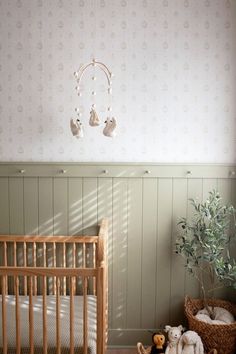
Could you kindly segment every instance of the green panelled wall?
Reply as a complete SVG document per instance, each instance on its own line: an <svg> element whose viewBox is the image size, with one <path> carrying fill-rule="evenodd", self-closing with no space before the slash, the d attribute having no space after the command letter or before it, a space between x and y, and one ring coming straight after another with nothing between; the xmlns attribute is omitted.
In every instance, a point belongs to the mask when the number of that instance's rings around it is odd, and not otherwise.
<svg viewBox="0 0 236 354"><path fill-rule="evenodd" d="M185 272L182 261L174 252L175 237L178 231L177 223L179 216L190 216L192 211L187 198L206 198L209 191L215 188L220 192L226 202L236 203L236 166L228 165L196 165L118 164L87 164L1 163L0 168L0 234L53 234L58 235L93 234L97 232L95 226L102 217L107 217L109 221L108 258L109 264L109 341L111 345L135 345L138 340L150 344L150 333L146 330L159 328L166 324L177 325L184 322L183 309L184 295L199 296L199 285ZM215 295L232 298L236 293L221 290Z"/></svg>

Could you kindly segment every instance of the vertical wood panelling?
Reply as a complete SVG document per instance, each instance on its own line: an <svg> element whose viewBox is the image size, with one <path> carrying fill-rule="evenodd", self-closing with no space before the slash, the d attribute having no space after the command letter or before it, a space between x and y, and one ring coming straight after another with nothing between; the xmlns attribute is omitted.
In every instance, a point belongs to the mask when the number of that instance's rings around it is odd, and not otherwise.
<svg viewBox="0 0 236 354"><path fill-rule="evenodd" d="M209 194L209 192L213 190L213 189L217 190L217 179L213 179L209 178L211 179L203 179L203 187L202 200L204 201L208 198Z"/></svg>
<svg viewBox="0 0 236 354"><path fill-rule="evenodd" d="M156 321L155 315L156 295L156 255L157 233L157 196L158 180L153 178L143 180L143 226L142 233L143 231L142 246L142 272L141 277L142 283L141 296L141 328L154 328Z"/></svg>
<svg viewBox="0 0 236 354"><path fill-rule="evenodd" d="M9 194L10 216L10 233L15 234L24 234L24 202L23 198L24 194L23 183L23 178L18 178L12 177L10 178L9 179Z"/></svg>
<svg viewBox="0 0 236 354"><path fill-rule="evenodd" d="M39 213L39 234L50 235L54 234L53 233L53 217L54 219L53 210L53 178L41 177L39 179L39 207L38 205Z"/></svg>
<svg viewBox="0 0 236 354"><path fill-rule="evenodd" d="M130 179L128 182L128 248L127 258L128 256L127 273L127 327L130 328L140 327L141 323L141 290L142 258L142 202L142 179Z"/></svg>
<svg viewBox="0 0 236 354"><path fill-rule="evenodd" d="M57 235L66 235L68 232L68 187L67 183L68 179L66 178L62 178L58 179L54 178L53 189L53 199L54 221L54 234Z"/></svg>
<svg viewBox="0 0 236 354"><path fill-rule="evenodd" d="M231 184L231 179L218 179L217 184L217 189L220 194L222 198L223 203L232 203L232 198L231 191L232 193ZM214 295L216 298L220 298L225 299L227 296L228 289L222 286L223 287L215 290L214 291Z"/></svg>
<svg viewBox="0 0 236 354"><path fill-rule="evenodd" d="M9 233L9 193L8 195L9 188L8 181L8 177L1 177L0 180L0 232L1 234L5 234Z"/></svg>
<svg viewBox="0 0 236 354"><path fill-rule="evenodd" d="M34 178L25 178L24 181L24 226L25 224L24 233L27 234L37 234L39 233L38 226L38 178L36 177Z"/></svg>
<svg viewBox="0 0 236 354"><path fill-rule="evenodd" d="M216 178L211 178L209 179L203 179L203 195L202 200L205 201L206 201L209 196L209 192L215 190L217 190L217 186L218 182ZM209 275L205 275L204 279L205 285L205 289L211 288L211 279ZM212 295L211 293L210 296L214 295L214 291Z"/></svg>
<svg viewBox="0 0 236 354"><path fill-rule="evenodd" d="M190 178L192 179L188 179L188 200L187 213L187 217L190 218L192 217L194 213L194 209L189 201L189 199L197 199L200 203L202 200L202 187L203 189L202 183L202 179L198 179ZM200 294L200 289L199 282L194 278L187 272L186 271L185 290L186 294L187 294L192 297L197 298Z"/></svg>
<svg viewBox="0 0 236 354"><path fill-rule="evenodd" d="M98 210L97 189L98 188L97 183L97 178L84 178L83 181L83 201L82 205L83 223L83 234L86 235L91 235L96 234L96 227L93 226L97 224L98 218L97 214Z"/></svg>
<svg viewBox="0 0 236 354"><path fill-rule="evenodd" d="M236 208L236 181L235 179L231 179L231 194L230 203L232 203ZM236 259L236 240L232 238L230 242L230 252L231 256L235 256ZM235 302L235 289L232 288L228 289L227 296L227 298L231 301ZM235 231L234 230L233 221L232 224L232 235Z"/></svg>
<svg viewBox="0 0 236 354"><path fill-rule="evenodd" d="M127 179L119 178L113 178L113 214L112 218L113 222L113 275L112 292L113 290L112 299L112 328L126 328L127 301L126 297L127 291L127 235L128 229L127 220L128 206Z"/></svg>
<svg viewBox="0 0 236 354"><path fill-rule="evenodd" d="M128 172L127 166L116 171L116 175L110 177L111 169L106 176L101 176L85 167L84 174L78 173L78 177L66 174L55 177L39 177L35 174L30 176L8 177L7 174L0 178L0 233L24 234L82 234L97 234L97 221L106 216L109 220L108 250L109 314L110 344L122 345L133 345L137 340L149 344L151 339L146 329L154 329L166 324L177 325L184 322L183 307L184 296L187 294L195 297L199 295L199 284L185 271L183 259L174 253L176 238L181 229L177 225L180 217L191 216L194 210L187 199L194 198L205 200L213 188L218 189L225 202L236 203L236 179L217 174L222 172L216 168L214 173L201 178L201 172L209 170L193 168L192 175L179 177L177 169L176 175L172 177L170 168L167 169L169 176L148 174L139 176L137 170L131 175L124 177L122 171ZM47 247L47 264L53 265L54 253L57 254L57 265L63 265L63 248L58 246L56 251ZM70 255L67 265L71 266L78 259L72 255L82 252L82 247L74 248L69 244L66 252ZM37 266L43 262L43 249L38 248ZM94 249L87 248L88 256L85 263L94 258ZM17 254L18 263L22 262L23 248L19 247ZM8 249L8 260L13 264L13 250ZM52 294L55 283L49 278L49 288ZM214 295L226 297L225 291L217 291ZM234 300L235 292L228 291L227 296ZM231 252L236 252L236 245L232 244ZM91 279L88 285L90 289L93 284ZM81 289L79 282L75 290ZM40 282L37 287L43 288ZM64 284L62 280L61 291ZM73 173L68 169L68 173Z"/></svg>
<svg viewBox="0 0 236 354"><path fill-rule="evenodd" d="M220 194L222 198L223 203L227 203L231 202L232 198L231 193L231 179L218 179L217 184L217 189Z"/></svg>
<svg viewBox="0 0 236 354"><path fill-rule="evenodd" d="M112 203L113 193L113 185L112 178L99 178L98 181L98 221L100 221L104 216L108 218L109 222L109 227L107 243L107 249L108 271L108 317L109 328L112 321L111 317L112 311L112 291L113 257L113 247L112 224L112 215L113 207Z"/></svg>
<svg viewBox="0 0 236 354"><path fill-rule="evenodd" d="M82 233L82 200L83 196L82 191L82 179L80 178L70 178L68 181L68 226L69 224L68 229L69 235L77 235Z"/></svg>
<svg viewBox="0 0 236 354"><path fill-rule="evenodd" d="M173 325L177 325L180 323L184 323L183 304L185 293L185 276L184 261L174 251L176 247L176 238L180 231L181 231L181 227L177 224L182 217L186 217L187 207L187 179L173 179L173 204L172 208L173 212L172 219L172 245L173 253L170 261L171 263L171 277L170 312L170 323Z"/></svg>
<svg viewBox="0 0 236 354"><path fill-rule="evenodd" d="M171 264L171 259L173 255L173 251L171 242L172 230L172 179L159 179L158 190L158 204L157 227L157 249L156 264L157 264L156 273L156 327L161 328L165 326L166 322L170 323L169 322L170 318L170 296Z"/></svg>
<svg viewBox="0 0 236 354"><path fill-rule="evenodd" d="M87 235L97 235L98 209L98 178L83 178L83 185L82 187L83 191L82 214L82 219L83 225L82 234ZM92 263L93 259L93 249L92 245L87 245L86 250L86 261L85 259L87 265ZM93 288L93 282L91 278L88 281L88 286L91 292Z"/></svg>

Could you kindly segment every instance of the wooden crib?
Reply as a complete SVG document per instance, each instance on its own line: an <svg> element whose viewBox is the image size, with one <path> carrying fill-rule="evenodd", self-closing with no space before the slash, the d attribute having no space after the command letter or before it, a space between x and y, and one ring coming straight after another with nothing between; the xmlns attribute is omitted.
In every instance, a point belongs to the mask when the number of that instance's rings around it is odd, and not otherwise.
<svg viewBox="0 0 236 354"><path fill-rule="evenodd" d="M54 353L59 354L63 353L104 354L106 348L107 336L107 271L105 242L107 235L107 220L103 219L100 225L98 236L32 236L0 235L0 258L1 328L0 349L3 354L12 353Z"/></svg>

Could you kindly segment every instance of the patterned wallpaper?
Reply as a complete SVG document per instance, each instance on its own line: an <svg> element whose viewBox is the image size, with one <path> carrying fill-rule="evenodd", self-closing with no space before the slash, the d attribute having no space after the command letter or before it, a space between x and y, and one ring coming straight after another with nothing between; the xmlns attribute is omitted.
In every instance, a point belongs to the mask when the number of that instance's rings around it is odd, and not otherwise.
<svg viewBox="0 0 236 354"><path fill-rule="evenodd" d="M115 161L236 163L236 64L236 1L228 0L0 0L0 161ZM85 75L82 87L82 96L78 97L75 90L76 82L72 73L82 65L94 58L105 62L114 74L112 97L112 112L118 121L117 138L107 138L102 133L103 127L90 127L88 123L91 105L95 103L102 122L106 120L108 100L104 77L93 68ZM84 129L84 138L80 140L72 136L69 125L70 118L75 117L75 107L80 107ZM96 81L90 80L94 74L98 75ZM95 90L97 95L90 95Z"/></svg>

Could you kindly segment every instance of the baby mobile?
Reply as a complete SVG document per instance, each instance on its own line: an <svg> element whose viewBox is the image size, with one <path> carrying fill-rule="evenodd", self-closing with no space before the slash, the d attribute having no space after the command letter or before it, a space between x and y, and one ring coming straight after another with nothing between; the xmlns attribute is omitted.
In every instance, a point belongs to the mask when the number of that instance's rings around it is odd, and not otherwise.
<svg viewBox="0 0 236 354"><path fill-rule="evenodd" d="M112 74L108 68L104 63L97 61L94 59L87 64L81 66L79 70L74 73L77 83L76 90L79 97L81 96L81 80L86 70L91 66L100 68L104 73L107 79L108 87L107 92L110 98L110 102L111 104L112 84L111 77L112 79ZM116 134L115 129L117 124L115 118L111 116L111 112L112 108L111 105L108 105L107 110L107 117L105 122L105 126L103 130L103 134L107 137L114 137ZM84 135L83 125L80 119L82 115L78 107L74 109L79 117L75 119L71 118L70 123L71 131L73 135L77 138L82 138ZM93 103L91 109L90 113L89 126L94 127L99 126L101 122L99 117L95 109L95 103ZM91 80L96 80L95 73ZM92 95L95 96L96 92L92 90Z"/></svg>

